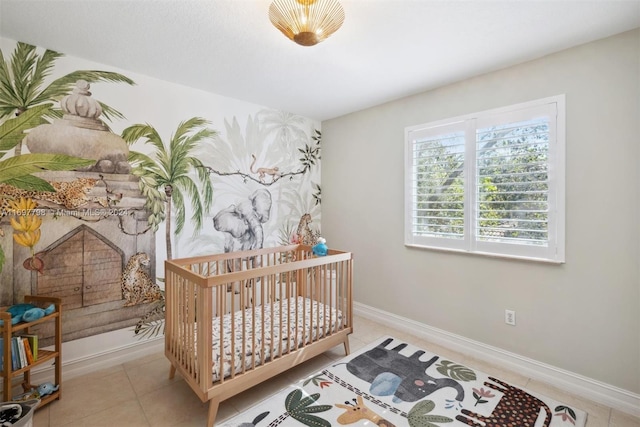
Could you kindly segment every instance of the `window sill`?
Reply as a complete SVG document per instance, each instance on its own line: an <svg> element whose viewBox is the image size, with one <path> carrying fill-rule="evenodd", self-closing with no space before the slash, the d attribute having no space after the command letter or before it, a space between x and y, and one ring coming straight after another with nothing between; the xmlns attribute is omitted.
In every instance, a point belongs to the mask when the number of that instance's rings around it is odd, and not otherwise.
<svg viewBox="0 0 640 427"><path fill-rule="evenodd" d="M446 248L405 243L405 247L412 249L426 250L431 251L455 253L460 254L504 259L523 261L558 265L565 264L565 260L553 260L545 258L541 258L528 256L492 253L477 251L472 251L450 248Z"/></svg>

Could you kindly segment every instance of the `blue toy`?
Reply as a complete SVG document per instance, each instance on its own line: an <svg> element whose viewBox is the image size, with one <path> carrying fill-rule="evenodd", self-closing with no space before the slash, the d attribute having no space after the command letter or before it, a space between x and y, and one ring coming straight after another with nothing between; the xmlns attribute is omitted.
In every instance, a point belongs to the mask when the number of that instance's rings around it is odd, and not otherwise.
<svg viewBox="0 0 640 427"><path fill-rule="evenodd" d="M32 387L29 391L17 396L14 396L13 401L24 401L32 399L40 399L45 396L49 395L53 393L59 389L59 385L55 385L50 382L46 382L41 384L36 387Z"/></svg>
<svg viewBox="0 0 640 427"><path fill-rule="evenodd" d="M326 240L324 238L320 237L319 237L316 245L313 246L312 249L313 254L317 256L326 256L328 252L328 248L326 244Z"/></svg>
<svg viewBox="0 0 640 427"><path fill-rule="evenodd" d="M22 304L17 304L10 307L5 311L10 313L12 317L11 322L12 324L16 324L23 321L26 322L31 322L39 319L54 312L55 310L55 305L52 304L44 309L38 307L31 304L24 303ZM2 324L1 320L0 324Z"/></svg>
<svg viewBox="0 0 640 427"><path fill-rule="evenodd" d="M46 396L53 393L59 389L59 385L54 386L52 382L46 382L41 384L37 387L38 394L39 392L40 397Z"/></svg>

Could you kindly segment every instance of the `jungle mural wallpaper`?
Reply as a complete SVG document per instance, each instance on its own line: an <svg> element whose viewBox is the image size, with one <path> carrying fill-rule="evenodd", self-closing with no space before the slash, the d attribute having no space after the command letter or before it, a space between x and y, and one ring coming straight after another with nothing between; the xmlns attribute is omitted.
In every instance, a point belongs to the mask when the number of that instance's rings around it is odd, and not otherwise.
<svg viewBox="0 0 640 427"><path fill-rule="evenodd" d="M313 245L320 234L321 187L320 182L321 137L318 123L303 117L184 88L186 108L160 102L160 95L144 104L146 91L176 91L171 83L127 76L132 73L72 68L83 60L67 59L63 54L22 43L0 39L0 220L0 306L19 303L27 293L63 298L63 342L127 327L140 338L161 334L164 305L162 266L164 259L259 248L299 242Z"/></svg>

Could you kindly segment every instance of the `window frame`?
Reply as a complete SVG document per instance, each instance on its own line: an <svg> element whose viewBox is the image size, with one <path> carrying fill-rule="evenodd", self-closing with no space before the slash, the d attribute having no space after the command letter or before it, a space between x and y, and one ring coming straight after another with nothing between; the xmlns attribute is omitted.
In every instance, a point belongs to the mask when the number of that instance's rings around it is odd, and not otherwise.
<svg viewBox="0 0 640 427"><path fill-rule="evenodd" d="M405 128L405 181L405 233L404 244L408 247L460 252L483 255L556 263L565 263L565 177L566 171L565 94L545 98L426 123ZM476 130L534 117L534 112L542 112L549 115L549 140L547 164L547 180L548 184L547 199L548 206L547 221L547 245L528 245L521 243L487 242L478 239L475 223L478 205L476 195L476 168L477 164L476 151ZM429 136L444 135L444 131L454 129L464 132L465 143L464 166L464 231L462 239L413 235L413 213L415 209L414 190L415 175L413 154L415 142L420 138L424 139Z"/></svg>

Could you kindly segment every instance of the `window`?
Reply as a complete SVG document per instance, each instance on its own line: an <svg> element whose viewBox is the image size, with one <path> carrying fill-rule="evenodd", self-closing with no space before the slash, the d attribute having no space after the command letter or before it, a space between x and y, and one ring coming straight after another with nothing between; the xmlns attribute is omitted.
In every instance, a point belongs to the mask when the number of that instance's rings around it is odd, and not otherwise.
<svg viewBox="0 0 640 427"><path fill-rule="evenodd" d="M540 260L562 263L564 258L564 95L407 128L405 134L405 245L412 246L462 251L474 253Z"/></svg>

